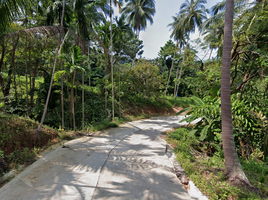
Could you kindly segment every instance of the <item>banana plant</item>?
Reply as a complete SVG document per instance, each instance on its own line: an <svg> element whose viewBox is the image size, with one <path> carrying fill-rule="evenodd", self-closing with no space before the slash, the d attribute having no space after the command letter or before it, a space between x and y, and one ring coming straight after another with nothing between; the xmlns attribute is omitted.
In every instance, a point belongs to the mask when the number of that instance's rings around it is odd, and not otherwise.
<svg viewBox="0 0 268 200"><path fill-rule="evenodd" d="M215 134L215 132L219 132L221 131L220 126L221 128L221 121L220 102L221 104L220 98L216 98L212 99L208 97L207 99L206 96L203 100L195 96L191 97L194 101L195 105L184 109L181 111L177 113L177 115L181 114L186 111L189 111L187 117L180 121L181 122L186 122L190 123L197 119L201 119L200 120L193 128L190 132L189 135L193 135L197 134L200 135L199 140L203 141L204 140L211 140L218 139L218 135Z"/></svg>

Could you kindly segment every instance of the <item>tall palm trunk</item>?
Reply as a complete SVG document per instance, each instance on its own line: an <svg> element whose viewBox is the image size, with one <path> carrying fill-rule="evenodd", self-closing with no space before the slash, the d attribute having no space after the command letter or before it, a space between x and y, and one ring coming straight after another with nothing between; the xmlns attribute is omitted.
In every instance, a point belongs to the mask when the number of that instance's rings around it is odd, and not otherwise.
<svg viewBox="0 0 268 200"><path fill-rule="evenodd" d="M85 75L83 70L82 75L82 130L84 130L84 75ZM83 55L86 55L86 44L84 39L83 46L84 44L83 49ZM83 64L85 64L85 60L83 60Z"/></svg>
<svg viewBox="0 0 268 200"><path fill-rule="evenodd" d="M120 75L121 71L121 63L120 65L121 59L121 55L119 52L119 70L118 68L119 72L118 70L119 76L119 89L118 93L119 97L119 119L121 119L121 96L120 91L121 93L120 89L121 91L121 84L120 86L121 82L121 73Z"/></svg>
<svg viewBox="0 0 268 200"><path fill-rule="evenodd" d="M110 0L110 32L111 48L111 55L110 59L111 65L111 72L112 88L112 118L114 122L114 87L113 72L113 46L112 31L112 1Z"/></svg>
<svg viewBox="0 0 268 200"><path fill-rule="evenodd" d="M222 127L222 131L223 147L225 160L225 164L227 172L229 179L235 183L241 183L246 182L249 186L250 184L248 180L244 173L237 155L236 149L234 141L232 122L231 106L230 89L230 76L231 60L232 38L233 15L234 7L234 0L227 0L226 3L225 21L224 30L223 53L222 62L222 66L221 89L221 105Z"/></svg>
<svg viewBox="0 0 268 200"><path fill-rule="evenodd" d="M88 48L88 63L89 73L90 71L90 66L89 57L90 49L89 51L90 46L90 42L89 41ZM89 75L89 88L91 85L91 77Z"/></svg>
<svg viewBox="0 0 268 200"><path fill-rule="evenodd" d="M82 73L82 130L84 130L84 70Z"/></svg>
<svg viewBox="0 0 268 200"><path fill-rule="evenodd" d="M29 115L29 107L28 103L29 105L28 100L28 64L27 51L25 51L25 66L26 64L25 69L26 70L25 74L26 82L25 80L26 95L26 102L27 114L27 118ZM27 37L26 39L26 47L27 45Z"/></svg>
<svg viewBox="0 0 268 200"><path fill-rule="evenodd" d="M60 32L59 36L58 43L56 51L56 55L54 63L53 71L52 75L49 89L48 94L45 105L44 110L40 124L38 127L38 129L36 131L36 136L39 140L40 136L40 134L42 130L42 127L45 117L48 106L48 104L51 92L54 76L57 63L59 51L60 46L61 42L62 31L63 23L64 14L65 8L65 0L63 0L62 16L61 19Z"/></svg>
<svg viewBox="0 0 268 200"><path fill-rule="evenodd" d="M17 67L14 66L14 76L13 74L14 78L14 81L13 79L14 83L15 97L16 104L18 102L18 98L17 87L16 75Z"/></svg>
<svg viewBox="0 0 268 200"><path fill-rule="evenodd" d="M71 86L71 108L72 112L73 124L74 131L76 131L75 116L74 101L74 85L76 72L74 70L73 75Z"/></svg>
<svg viewBox="0 0 268 200"><path fill-rule="evenodd" d="M188 48L188 44L190 36L190 35L189 33L186 43L186 47L184 52L183 59L181 66L180 73L177 86L176 89L176 93L175 98L177 98L179 87L182 74L182 70L184 65L185 59L185 55L186 57L185 52L186 52Z"/></svg>
<svg viewBox="0 0 268 200"><path fill-rule="evenodd" d="M178 80L178 83L176 87L176 91L175 98L177 97L178 92L181 78L182 74L183 65L184 61L184 58L183 61L181 65L180 72ZM179 66L178 67L179 69Z"/></svg>
<svg viewBox="0 0 268 200"><path fill-rule="evenodd" d="M63 89L63 78L61 75L61 97L62 111L62 129L64 129L64 97L63 94L64 96ZM63 70L63 61L61 61L61 70Z"/></svg>
<svg viewBox="0 0 268 200"><path fill-rule="evenodd" d="M109 60L107 60L107 62L105 66L105 112L106 117L109 115L106 115L107 111L108 113L107 108L107 100L108 96L107 89L107 66L109 63L108 64Z"/></svg>
<svg viewBox="0 0 268 200"><path fill-rule="evenodd" d="M69 128L73 127L72 126L72 115L71 112L72 114L71 103L71 99L69 95L70 91L69 90L69 77L67 74L66 79L67 91L68 97L68 101L69 115Z"/></svg>
<svg viewBox="0 0 268 200"><path fill-rule="evenodd" d="M165 97L168 89L168 88L171 75L173 68L175 58L176 52L174 49L173 59L172 60L172 64L170 70L168 79L166 88L165 93Z"/></svg>

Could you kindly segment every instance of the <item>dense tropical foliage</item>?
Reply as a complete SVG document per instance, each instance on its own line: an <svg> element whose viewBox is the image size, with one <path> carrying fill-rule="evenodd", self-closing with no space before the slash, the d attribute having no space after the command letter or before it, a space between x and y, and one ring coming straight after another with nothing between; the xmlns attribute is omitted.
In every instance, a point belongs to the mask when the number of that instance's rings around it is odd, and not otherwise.
<svg viewBox="0 0 268 200"><path fill-rule="evenodd" d="M56 128L68 130L84 130L99 122L124 117L128 107L154 102L155 106L169 100L174 105L182 105L181 97L192 99L191 106L181 112L188 110L191 115L183 120L189 122L197 119L201 119L187 134L201 142L211 146L210 154L221 155L223 146L229 145L228 141L233 140L233 154L237 152L239 156L225 161L231 178L235 180L238 170L234 165L228 165L235 159L238 167L240 157L246 160L256 159L267 164L268 152L268 77L268 47L268 0L257 1L235 0L230 6L230 1L223 1L216 4L211 8L206 8L206 0L186 0L174 15L168 25L171 31L170 39L160 50L157 58L150 60L143 59L143 42L139 37L139 32L146 29L148 22L152 24L156 9L154 0L136 0L122 1L94 0L90 1L82 0L40 0L36 1L20 0L0 1L0 103L1 115L5 113L28 117L40 123L40 132L43 124ZM200 31L201 38L193 41L191 36L196 30ZM119 16L114 16L113 6L118 6L122 12ZM229 34L227 38L226 26L229 22ZM239 178L251 186L247 179ZM231 16L227 24L225 16ZM228 37L230 43L224 44Z"/></svg>

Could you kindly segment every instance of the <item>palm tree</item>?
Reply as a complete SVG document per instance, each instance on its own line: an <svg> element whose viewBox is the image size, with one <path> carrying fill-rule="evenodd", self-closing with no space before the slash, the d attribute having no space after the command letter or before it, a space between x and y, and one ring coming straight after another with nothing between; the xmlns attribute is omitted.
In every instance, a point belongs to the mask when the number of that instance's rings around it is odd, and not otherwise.
<svg viewBox="0 0 268 200"><path fill-rule="evenodd" d="M205 8L204 4L207 3L206 0L186 0L180 7L180 11L177 16L173 17L174 21L173 23L169 24L173 30L171 37L174 37L175 40L178 40L186 36L186 46L185 50L186 52L188 48L188 44L190 37L190 33L195 32L196 27L201 28L201 23L202 25L203 20L207 19L206 13L209 11ZM180 73L179 79L181 78L182 70L183 64L184 66L185 56L185 51L184 54L181 68ZM175 96L177 96L179 88L180 81L178 81L178 85L176 87L176 92Z"/></svg>
<svg viewBox="0 0 268 200"><path fill-rule="evenodd" d="M75 118L74 101L74 94L73 90L75 79L76 73L77 71L81 71L83 72L87 70L84 65L81 65L81 60L82 62L83 58L81 54L81 49L77 46L73 45L71 48L71 49L70 53L60 55L60 58L65 60L65 70L63 70L59 72L57 72L57 77L59 73L61 75L65 73L71 76L71 109L70 109L73 116L73 125L75 132L76 130ZM55 76L56 78L56 75Z"/></svg>
<svg viewBox="0 0 268 200"><path fill-rule="evenodd" d="M3 0L1 1L0 2L0 17L1 21L0 22L0 36L5 32L9 24L12 22L25 11L27 0Z"/></svg>
<svg viewBox="0 0 268 200"><path fill-rule="evenodd" d="M147 26L147 21L149 21L152 25L153 21L153 17L156 11L155 8L155 1L153 0L130 0L122 10L122 13L127 15L127 21L133 28L135 30L138 37L139 39L139 34L141 30L145 30Z"/></svg>
<svg viewBox="0 0 268 200"><path fill-rule="evenodd" d="M234 7L234 0L227 0L226 3L225 21L224 30L223 55L222 59L221 92L221 105L222 127L222 133L223 147L225 160L225 164L228 176L231 181L234 181L235 184L245 184L245 182L248 186L253 187L249 182L241 166L236 150L233 133L232 120L231 106L230 89L230 76L231 60L232 38L232 30Z"/></svg>
<svg viewBox="0 0 268 200"><path fill-rule="evenodd" d="M110 49L111 47L110 59L111 71L112 87L112 112L113 122L114 120L114 87L113 70L113 41L112 26L113 22L112 17L112 0L110 0L110 39L111 45ZM115 6L119 5L118 6L119 8L119 12L121 12L121 6L123 2L123 0L118 0L120 1L114 0L113 1Z"/></svg>
<svg viewBox="0 0 268 200"><path fill-rule="evenodd" d="M129 24L126 23L126 18L124 14L123 13L119 19L118 18L117 16L115 19L116 23L115 36L115 48L118 54L118 63L119 67L118 71L119 77L119 89L118 93L119 99L119 118L121 118L121 98L120 89L121 85L120 81L121 75L121 63L120 65L121 59L121 52L123 49L123 44L126 40L126 34L132 34L133 36L133 32L129 25Z"/></svg>
<svg viewBox="0 0 268 200"><path fill-rule="evenodd" d="M189 38L191 33L195 32L195 28L198 27L200 29L203 20L207 19L206 13L210 12L205 8L204 4L208 3L207 2L206 0L190 0L192 1L187 0L180 6L180 10L178 18L180 21L179 25L181 26L179 27L185 27L187 33Z"/></svg>
<svg viewBox="0 0 268 200"><path fill-rule="evenodd" d="M107 11L104 7L104 2L90 2L87 0L71 0L72 7L77 19L77 23L76 24L78 32L83 41L83 45L82 52L84 56L86 53L86 40L90 42L90 33L95 30L93 30L93 27L99 24L104 18L103 14L98 10L103 10L104 12L108 12ZM82 129L84 129L84 70L82 73Z"/></svg>
<svg viewBox="0 0 268 200"><path fill-rule="evenodd" d="M48 95L47 97L45 106L43 114L39 125L37 130L36 131L36 137L39 138L40 138L40 134L42 130L42 126L44 121L47 109L50 96L52 86L55 72L56 67L57 63L58 57L61 41L62 32L63 22L65 7L65 0L63 0L63 5L62 12L61 23L59 37L56 52L56 56L55 58L53 70L50 85Z"/></svg>

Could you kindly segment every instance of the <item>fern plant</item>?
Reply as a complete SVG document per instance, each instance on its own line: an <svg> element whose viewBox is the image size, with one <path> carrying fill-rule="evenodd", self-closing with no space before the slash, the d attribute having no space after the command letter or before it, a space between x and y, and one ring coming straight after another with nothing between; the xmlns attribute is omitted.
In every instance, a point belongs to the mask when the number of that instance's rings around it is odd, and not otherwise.
<svg viewBox="0 0 268 200"><path fill-rule="evenodd" d="M186 111L189 111L187 117L180 121L181 122L186 122L190 123L197 119L201 119L200 120L193 128L190 132L189 134L192 135L199 135L199 140L203 141L205 139L209 141L214 140L220 140L221 136L221 135L217 133L221 131L220 126L221 128L221 118L220 99L218 98L211 99L210 97L205 97L203 100L195 96L194 96L190 98L192 98L196 104L193 106L184 109L178 113L176 114L178 115Z"/></svg>

